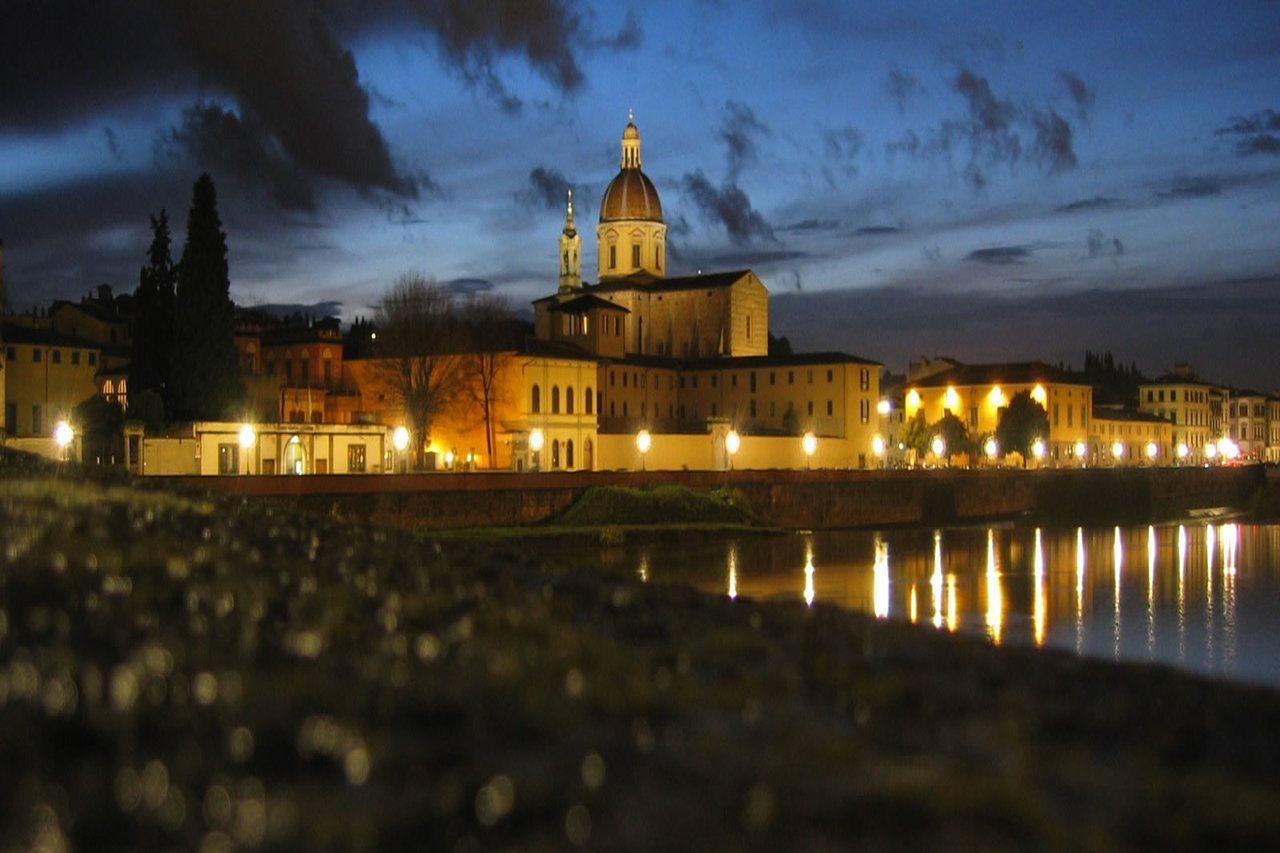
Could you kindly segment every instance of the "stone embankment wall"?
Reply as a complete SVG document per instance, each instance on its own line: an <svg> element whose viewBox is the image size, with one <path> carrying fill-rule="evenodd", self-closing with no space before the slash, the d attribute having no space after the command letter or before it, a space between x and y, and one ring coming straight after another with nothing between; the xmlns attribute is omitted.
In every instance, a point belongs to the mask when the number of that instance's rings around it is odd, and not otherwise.
<svg viewBox="0 0 1280 853"><path fill-rule="evenodd" d="M481 473L401 475L341 475L154 478L221 492L284 499L308 508L407 527L446 528L532 524L553 519L591 486L610 484L641 486L671 482L696 489L737 488L762 522L784 527L821 528L923 524L944 525L1023 517L1062 523L1115 523L1156 521L1208 510L1259 511L1269 505L1280 511L1280 475L1259 465L1227 468L1180 468L1017 470L813 471Z"/></svg>

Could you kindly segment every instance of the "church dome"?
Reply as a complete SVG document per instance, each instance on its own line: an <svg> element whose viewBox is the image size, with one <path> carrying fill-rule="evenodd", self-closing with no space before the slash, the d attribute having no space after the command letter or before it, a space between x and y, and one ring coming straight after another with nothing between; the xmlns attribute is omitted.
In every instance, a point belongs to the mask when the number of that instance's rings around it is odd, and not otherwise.
<svg viewBox="0 0 1280 853"><path fill-rule="evenodd" d="M637 220L657 222L663 222L663 215L657 191L651 180L638 168L624 168L614 178L605 191L601 204L599 221L602 223L616 221Z"/></svg>

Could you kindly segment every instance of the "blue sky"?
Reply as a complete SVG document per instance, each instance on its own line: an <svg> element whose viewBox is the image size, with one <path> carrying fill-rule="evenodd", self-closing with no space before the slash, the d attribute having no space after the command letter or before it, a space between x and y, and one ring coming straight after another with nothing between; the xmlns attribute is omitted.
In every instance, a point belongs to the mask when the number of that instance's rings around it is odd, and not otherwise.
<svg viewBox="0 0 1280 853"><path fill-rule="evenodd" d="M223 22L145 10L133 24L94 20L93 4L18 2L0 53L18 57L0 81L0 218L10 302L17 308L83 292L102 281L131 290L146 246L148 212L166 206L180 234L192 178L204 168L215 175L229 237L233 296L244 303L336 303L345 318L366 312L398 273L417 268L461 289L493 288L522 304L554 287L563 185L575 186L581 223L591 223L601 190L617 169L618 138L629 107L642 130L645 170L659 186L671 233L673 273L750 265L775 293L773 327L802 349L839 348L875 357L898 369L921 354L1079 362L1085 348L1108 349L1154 373L1182 360L1235 384L1280 386L1271 342L1280 330L1280 119L1280 6L1265 3L1133 4L710 2L625 4L498 3L481 12L454 0L383 0L358 15L328 2L267 4ZM81 73L48 72L62 49ZM355 79L342 76L342 50L351 52ZM149 38L160 61L136 61ZM99 35L86 59L82 31Z"/></svg>

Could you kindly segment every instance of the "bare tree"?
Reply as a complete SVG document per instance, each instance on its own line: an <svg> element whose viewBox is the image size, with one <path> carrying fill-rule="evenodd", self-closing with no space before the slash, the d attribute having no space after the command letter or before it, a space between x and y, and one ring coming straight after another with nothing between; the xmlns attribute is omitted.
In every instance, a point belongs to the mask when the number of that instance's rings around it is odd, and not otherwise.
<svg viewBox="0 0 1280 853"><path fill-rule="evenodd" d="M419 272L413 271L401 275L383 297L376 311L375 322L378 332L375 363L385 385L405 412L412 441L414 465L422 467L424 450L434 421L458 396L462 385L461 362L457 354L462 344L456 307L450 293Z"/></svg>
<svg viewBox="0 0 1280 853"><path fill-rule="evenodd" d="M504 296L496 294L476 294L462 306L463 327L466 338L462 363L464 395L474 407L485 433L487 458L491 468L495 463L495 413L507 400L502 375L511 364L513 351L518 344L523 327L514 316L509 302Z"/></svg>

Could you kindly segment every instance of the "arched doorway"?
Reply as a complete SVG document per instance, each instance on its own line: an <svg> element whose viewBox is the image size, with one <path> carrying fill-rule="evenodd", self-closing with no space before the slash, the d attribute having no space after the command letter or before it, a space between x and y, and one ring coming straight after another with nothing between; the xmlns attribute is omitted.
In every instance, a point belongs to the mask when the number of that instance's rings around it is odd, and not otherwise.
<svg viewBox="0 0 1280 853"><path fill-rule="evenodd" d="M298 435L294 435L289 440L284 453L284 464L282 468L283 473L300 475L307 473L307 465L306 450Z"/></svg>

